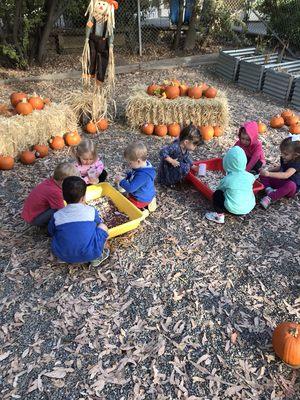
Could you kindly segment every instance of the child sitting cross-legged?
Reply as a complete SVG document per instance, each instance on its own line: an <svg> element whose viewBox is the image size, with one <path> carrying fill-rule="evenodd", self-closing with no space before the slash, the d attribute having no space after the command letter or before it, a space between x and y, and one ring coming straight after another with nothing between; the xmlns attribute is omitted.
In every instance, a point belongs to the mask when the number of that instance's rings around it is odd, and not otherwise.
<svg viewBox="0 0 300 400"><path fill-rule="evenodd" d="M74 176L65 179L62 186L64 200L65 200L68 206L56 212L52 217L47 228L52 239L51 250L59 260L69 263L83 263L90 262L92 266L98 266L109 257L109 251L105 246L108 236L108 230L106 225L102 221L97 211L94 207L85 204L86 184L82 178Z"/></svg>
<svg viewBox="0 0 300 400"><path fill-rule="evenodd" d="M41 227L46 227L52 216L56 211L64 207L64 204L62 192L62 183L65 178L71 176L77 176L78 172L72 163L60 163L55 169L52 177L47 179L42 182L32 190L25 201L21 215L22 218L31 225Z"/></svg>
<svg viewBox="0 0 300 400"><path fill-rule="evenodd" d="M221 180L219 185L213 195L213 205L216 212L206 212L205 217L209 220L218 223L223 224L225 220L224 213L227 213L237 215L244 215L249 213L255 206L255 197L253 191L253 185L255 178L253 175L246 171L247 158L245 152L240 147L236 146L230 149L226 154L223 160L223 167L227 175Z"/></svg>
<svg viewBox="0 0 300 400"><path fill-rule="evenodd" d="M137 208L142 209L146 208L150 211L155 211L156 207L156 204L154 180L156 175L155 169L147 158L147 148L141 141L128 145L124 152L124 158L132 169L126 175L122 180L118 175L115 180L119 185L128 194L128 198Z"/></svg>

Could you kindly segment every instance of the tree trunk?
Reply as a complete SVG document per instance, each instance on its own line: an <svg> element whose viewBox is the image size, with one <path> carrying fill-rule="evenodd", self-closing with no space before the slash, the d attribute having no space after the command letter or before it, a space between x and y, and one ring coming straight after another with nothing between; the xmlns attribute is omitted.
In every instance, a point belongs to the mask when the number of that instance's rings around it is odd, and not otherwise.
<svg viewBox="0 0 300 400"><path fill-rule="evenodd" d="M46 18L44 26L43 26L37 52L37 61L41 64L42 64L47 48L47 44L51 30L55 21L56 15L56 10L59 3L59 0L46 0L45 7Z"/></svg>
<svg viewBox="0 0 300 400"><path fill-rule="evenodd" d="M13 27L13 33L12 31L13 37L13 42L18 53L21 58L24 58L22 48L20 44L20 40L22 40L22 36L20 33L20 27L21 29L23 23L22 18L22 14L23 0L16 0L15 5L15 13Z"/></svg>
<svg viewBox="0 0 300 400"><path fill-rule="evenodd" d="M175 50L178 50L180 42L181 36L181 32L183 23L184 11L184 0L179 0L179 18L173 44L172 48Z"/></svg>
<svg viewBox="0 0 300 400"><path fill-rule="evenodd" d="M216 5L216 0L204 0L199 23L201 29L202 26L202 31L203 33L200 42L200 46L203 46L207 41L210 33L211 27L212 24L214 20L214 16Z"/></svg>
<svg viewBox="0 0 300 400"><path fill-rule="evenodd" d="M193 7L191 18L189 24L189 28L186 35L185 40L184 46L184 50L190 50L194 49L196 42L196 26L197 18L199 7L199 0L195 0Z"/></svg>

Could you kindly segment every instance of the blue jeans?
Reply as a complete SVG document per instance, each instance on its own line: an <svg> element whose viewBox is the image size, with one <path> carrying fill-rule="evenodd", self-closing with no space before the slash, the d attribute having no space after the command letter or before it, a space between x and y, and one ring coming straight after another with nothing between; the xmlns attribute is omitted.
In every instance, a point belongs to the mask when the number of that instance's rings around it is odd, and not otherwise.
<svg viewBox="0 0 300 400"><path fill-rule="evenodd" d="M178 24L179 16L179 0L170 0L170 19L172 24ZM187 24L189 23L191 17L194 0L186 0L185 2L184 15L184 23Z"/></svg>

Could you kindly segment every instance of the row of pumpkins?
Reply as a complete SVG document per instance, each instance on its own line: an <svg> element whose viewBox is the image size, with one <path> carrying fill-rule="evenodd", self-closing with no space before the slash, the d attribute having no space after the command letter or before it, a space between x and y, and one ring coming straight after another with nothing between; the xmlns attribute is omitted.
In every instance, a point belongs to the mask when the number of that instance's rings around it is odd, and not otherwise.
<svg viewBox="0 0 300 400"><path fill-rule="evenodd" d="M32 95L28 95L23 92L15 92L10 95L10 100L12 109L8 109L6 105L3 106L3 115L10 116L15 115L13 114L27 115L31 114L34 110L42 110L45 105L49 105L51 102L49 98L43 98L34 93Z"/></svg>
<svg viewBox="0 0 300 400"><path fill-rule="evenodd" d="M287 110L282 111L282 113L272 117L270 121L270 126L275 129L280 129L285 125L289 128L289 132L292 134L300 134L300 116L295 114L294 112L289 109L285 109Z"/></svg>
<svg viewBox="0 0 300 400"><path fill-rule="evenodd" d="M197 83L192 86L189 86L184 83L182 83L176 79L169 81L164 81L164 84L156 84L154 83L148 86L146 91L148 95L155 96L172 100L180 97L187 96L193 99L199 99L202 97L209 99L215 98L217 94L217 89L204 83L198 85Z"/></svg>
<svg viewBox="0 0 300 400"><path fill-rule="evenodd" d="M177 123L173 123L168 125L160 124L161 125L156 125L149 123L145 123L147 124L142 125L141 130L144 134L150 135L154 134L158 136L163 137L168 134L172 137L179 137L181 130L181 125ZM223 129L218 126L210 126L200 126L199 129L201 133L203 140L207 141L215 137L220 137L223 133Z"/></svg>
<svg viewBox="0 0 300 400"><path fill-rule="evenodd" d="M49 141L49 146L44 144L40 144L34 145L32 150L26 150L21 152L19 156L21 163L28 165L33 164L36 160L36 158L43 158L48 155L49 147L54 150L58 150L63 149L65 145L70 146L76 146L81 142L81 138L78 132L74 130L74 132L65 133L64 137L58 136L52 137ZM10 156L0 156L0 170L11 170L14 166L14 158Z"/></svg>

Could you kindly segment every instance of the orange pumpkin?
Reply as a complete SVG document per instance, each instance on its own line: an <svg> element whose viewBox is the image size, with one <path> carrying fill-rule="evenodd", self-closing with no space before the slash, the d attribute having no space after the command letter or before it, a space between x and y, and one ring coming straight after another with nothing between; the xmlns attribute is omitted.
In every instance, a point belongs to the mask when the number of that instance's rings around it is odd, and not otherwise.
<svg viewBox="0 0 300 400"><path fill-rule="evenodd" d="M262 121L258 121L257 123L258 127L258 132L261 134L265 133L267 130L267 128L266 123L265 125Z"/></svg>
<svg viewBox="0 0 300 400"><path fill-rule="evenodd" d="M213 88L215 87L210 87L206 90L205 90L204 94L206 98L215 98L217 94L217 89Z"/></svg>
<svg viewBox="0 0 300 400"><path fill-rule="evenodd" d="M33 164L35 161L36 160L35 153L28 150L26 150L20 153L20 160L23 164L28 165Z"/></svg>
<svg viewBox="0 0 300 400"><path fill-rule="evenodd" d="M297 123L290 126L289 131L292 134L300 134L300 122L297 122Z"/></svg>
<svg viewBox="0 0 300 400"><path fill-rule="evenodd" d="M60 136L56 136L52 138L51 138L49 142L50 143L50 147L54 150L58 150L62 149L65 145L64 139Z"/></svg>
<svg viewBox="0 0 300 400"><path fill-rule="evenodd" d="M293 114L290 116L286 117L285 122L286 125L289 126L297 124L299 121L299 116L294 114Z"/></svg>
<svg viewBox="0 0 300 400"><path fill-rule="evenodd" d="M209 87L204 81L201 85L202 90L203 92L207 90Z"/></svg>
<svg viewBox="0 0 300 400"><path fill-rule="evenodd" d="M10 99L11 103L13 107L16 107L17 104L25 98L26 99L27 99L27 95L25 93L21 92L15 92L11 94Z"/></svg>
<svg viewBox="0 0 300 400"><path fill-rule="evenodd" d="M108 127L108 120L104 118L100 119L97 123L97 128L101 131L105 131Z"/></svg>
<svg viewBox="0 0 300 400"><path fill-rule="evenodd" d="M180 87L181 83L178 79L171 79L170 83L174 86Z"/></svg>
<svg viewBox="0 0 300 400"><path fill-rule="evenodd" d="M32 97L29 98L28 102L32 105L33 109L42 110L44 107L44 102L35 92Z"/></svg>
<svg viewBox="0 0 300 400"><path fill-rule="evenodd" d="M73 131L75 132L70 132L66 134L64 138L65 140L66 145L71 146L76 146L81 142L81 138L77 131Z"/></svg>
<svg viewBox="0 0 300 400"><path fill-rule="evenodd" d="M190 87L188 90L188 96L191 98L196 99L200 99L202 96L203 91L201 86L195 85L194 87Z"/></svg>
<svg viewBox="0 0 300 400"><path fill-rule="evenodd" d="M275 352L277 356L281 358L285 363L291 366L296 368L300 367L300 324L293 322L283 322L276 327L273 333L272 340L272 344Z"/></svg>
<svg viewBox="0 0 300 400"><path fill-rule="evenodd" d="M147 93L150 95L154 95L156 91L157 92L160 91L161 87L162 86L152 83L154 84L149 85L147 89Z"/></svg>
<svg viewBox="0 0 300 400"><path fill-rule="evenodd" d="M284 120L288 117L292 116L293 114L293 112L289 109L284 110L281 114L281 115Z"/></svg>
<svg viewBox="0 0 300 400"><path fill-rule="evenodd" d="M165 90L166 96L169 99L174 99L180 96L180 90L178 86L169 85L171 86L166 86Z"/></svg>
<svg viewBox="0 0 300 400"><path fill-rule="evenodd" d="M14 166L14 158L10 156L0 156L0 170L11 170Z"/></svg>
<svg viewBox="0 0 300 400"><path fill-rule="evenodd" d="M158 136L162 137L167 135L168 131L168 129L166 125L160 124L162 125L156 125L154 129L154 133Z"/></svg>
<svg viewBox="0 0 300 400"><path fill-rule="evenodd" d="M47 156L48 154L49 149L47 145L40 145L38 144L33 147L33 148L35 151L35 156L38 158L43 158Z"/></svg>
<svg viewBox="0 0 300 400"><path fill-rule="evenodd" d="M85 127L86 132L90 134L95 134L97 132L97 128L96 124L91 121L90 122L89 121Z"/></svg>
<svg viewBox="0 0 300 400"><path fill-rule="evenodd" d="M183 84L182 83L179 87L180 92L180 96L187 96L188 94L189 87L187 85Z"/></svg>
<svg viewBox="0 0 300 400"><path fill-rule="evenodd" d="M149 123L144 124L141 128L141 129L143 133L148 135L152 135L154 131L154 125L150 123Z"/></svg>
<svg viewBox="0 0 300 400"><path fill-rule="evenodd" d="M270 122L270 126L275 129L279 129L283 127L284 125L284 120L279 114L271 118Z"/></svg>
<svg viewBox="0 0 300 400"><path fill-rule="evenodd" d="M33 110L32 104L28 103L27 99L23 98L23 100L19 102L16 106L16 109L17 113L25 116L31 114Z"/></svg>
<svg viewBox="0 0 300 400"><path fill-rule="evenodd" d="M177 123L173 123L169 125L168 126L168 134L173 137L178 137L180 135L181 129L180 125Z"/></svg>
<svg viewBox="0 0 300 400"><path fill-rule="evenodd" d="M219 126L216 126L212 129L214 129L214 137L219 137L223 135L223 128Z"/></svg>
<svg viewBox="0 0 300 400"><path fill-rule="evenodd" d="M199 129L202 136L203 140L207 141L211 140L214 136L214 128L211 126L208 125L204 126L200 126Z"/></svg>
<svg viewBox="0 0 300 400"><path fill-rule="evenodd" d="M43 101L45 105L50 105L51 103L51 102L50 98L44 98Z"/></svg>

